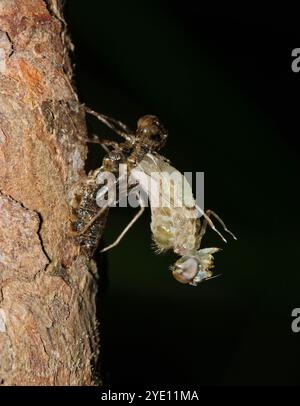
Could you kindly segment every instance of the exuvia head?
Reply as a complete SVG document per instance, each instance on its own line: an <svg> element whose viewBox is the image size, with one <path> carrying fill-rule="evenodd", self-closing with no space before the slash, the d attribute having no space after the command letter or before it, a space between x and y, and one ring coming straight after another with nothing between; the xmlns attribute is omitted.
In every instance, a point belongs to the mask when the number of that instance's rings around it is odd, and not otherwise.
<svg viewBox="0 0 300 406"><path fill-rule="evenodd" d="M213 253L219 251L219 248L206 248L198 251L194 254L190 256L186 255L177 260L175 264L172 268L172 273L175 279L181 283L185 284L189 284L195 286L199 283L205 280L212 278L213 274L211 270L214 266L213 261Z"/></svg>
<svg viewBox="0 0 300 406"><path fill-rule="evenodd" d="M167 132L157 117L153 115L145 115L138 120L137 127L136 137L142 141L149 146L150 150L156 151L163 147L166 141L168 135Z"/></svg>

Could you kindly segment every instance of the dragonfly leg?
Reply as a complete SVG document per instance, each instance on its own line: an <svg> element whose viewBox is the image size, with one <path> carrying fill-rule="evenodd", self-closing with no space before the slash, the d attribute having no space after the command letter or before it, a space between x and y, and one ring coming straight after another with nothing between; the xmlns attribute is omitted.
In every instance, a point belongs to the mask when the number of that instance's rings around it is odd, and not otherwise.
<svg viewBox="0 0 300 406"><path fill-rule="evenodd" d="M87 231L92 225L105 211L109 206L108 204L107 204L100 209L84 227L82 230L78 231L73 230L68 233L71 237L78 237L86 233Z"/></svg>
<svg viewBox="0 0 300 406"><path fill-rule="evenodd" d="M132 142L135 140L135 137L130 130L125 124L120 121L99 113L86 106L84 106L87 113L94 116L95 117L102 123L112 130L117 134L126 140Z"/></svg>
<svg viewBox="0 0 300 406"><path fill-rule="evenodd" d="M108 154L112 151L110 150L119 150L120 148L118 143L114 141L105 139L99 139L97 135L93 134L92 137L93 138L87 138L86 141L87 143L98 144L102 147L107 154Z"/></svg>
<svg viewBox="0 0 300 406"><path fill-rule="evenodd" d="M221 218L213 211L209 209L209 210L206 211L206 214L209 216L213 216L221 225L226 232L231 235L233 239L237 240L237 238L227 227Z"/></svg>
<svg viewBox="0 0 300 406"><path fill-rule="evenodd" d="M82 230L78 231L71 231L70 235L72 236L76 236L78 237L86 233L88 230L101 215L115 202L112 200L110 200L105 203L106 204L101 205L101 207L96 213L84 227ZM115 184L119 183L122 178L122 176L113 183ZM97 197L96 200L97 202Z"/></svg>
<svg viewBox="0 0 300 406"><path fill-rule="evenodd" d="M222 226L226 232L228 232L235 240L237 239L233 233L227 228L225 224L222 220L216 213L209 209L205 211L204 219L202 225L199 235L199 247L201 242L201 241L206 231L207 225L211 223L210 217L212 216L216 218ZM225 239L222 236L223 240Z"/></svg>
<svg viewBox="0 0 300 406"><path fill-rule="evenodd" d="M102 253L107 251L113 248L118 245L123 238L129 230L141 216L143 213L145 208L141 201L140 202L140 208L133 218L127 225L120 234L114 242L106 247L100 251Z"/></svg>

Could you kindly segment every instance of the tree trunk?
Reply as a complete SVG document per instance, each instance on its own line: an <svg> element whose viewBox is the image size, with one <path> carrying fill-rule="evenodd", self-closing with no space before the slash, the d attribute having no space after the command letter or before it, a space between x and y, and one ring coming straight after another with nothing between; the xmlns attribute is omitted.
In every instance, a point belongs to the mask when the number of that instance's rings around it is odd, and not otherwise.
<svg viewBox="0 0 300 406"><path fill-rule="evenodd" d="M95 385L95 369L98 353L98 339L95 304L97 273L95 263L84 255L75 239L70 237L70 204L77 186L85 176L84 163L87 153L84 141L86 136L85 115L72 84L72 69L68 54L72 44L67 35L59 0L0 0L0 289L0 381L4 385Z"/></svg>

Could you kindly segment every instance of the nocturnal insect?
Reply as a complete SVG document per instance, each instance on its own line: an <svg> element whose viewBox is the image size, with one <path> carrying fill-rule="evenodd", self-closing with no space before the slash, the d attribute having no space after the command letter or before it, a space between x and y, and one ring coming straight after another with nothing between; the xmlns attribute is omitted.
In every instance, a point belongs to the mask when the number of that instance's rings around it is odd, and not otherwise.
<svg viewBox="0 0 300 406"><path fill-rule="evenodd" d="M231 236L236 239L223 222L213 211L208 210L204 213L197 205L194 199L191 187L184 176L172 166L161 156L148 153L132 172L132 176L139 181L141 187L149 197L151 205L151 229L154 242L158 252L162 252L171 249L181 257L171 269L174 278L181 283L196 286L200 281L211 279L213 275L211 270L214 266L213 261L213 254L221 250L215 247L199 249L208 224L226 242L225 238L217 231L209 216L214 216ZM203 215L204 219L201 224L199 213ZM159 202L152 203L159 195Z"/></svg>
<svg viewBox="0 0 300 406"><path fill-rule="evenodd" d="M72 228L71 235L77 238L83 250L87 255L92 256L98 246L103 230L105 226L109 208L111 201L100 209L97 203L97 196L99 193L99 179L101 179L101 174L108 172L116 176L116 184L119 185L120 181L118 177L120 164L127 164L128 174L136 165L148 152L155 153L162 148L165 143L167 136L167 132L156 117L148 115L144 116L138 120L136 134L131 133L127 127L121 122L100 114L86 107L88 113L94 115L102 122L126 140L122 143L118 143L108 140L99 140L95 138L89 141L100 143L107 153L103 160L101 167L90 173L73 201L72 221L71 228ZM128 225L123 231L115 243L105 249L106 250L117 244L118 242L139 217L142 214L143 208L141 210Z"/></svg>
<svg viewBox="0 0 300 406"><path fill-rule="evenodd" d="M94 115L101 121L125 139L121 144L105 140L100 142L105 149L107 153L99 169L90 174L81 194L81 198L75 212L76 220L73 224L73 229L85 251L91 256L96 249L106 220L110 202L108 202L99 209L101 198L107 191L107 187L99 189L99 185L102 181L102 176L106 171L118 176L120 164L126 164L128 173L131 177L149 197L151 208L151 226L152 236L158 252L171 249L181 257L171 268L174 278L179 282L195 286L200 282L214 277L211 270L213 266L213 254L219 251L217 247L199 249L208 224L226 243L225 237L216 229L210 217L214 216L228 233L235 237L227 228L221 219L211 209L204 212L196 205L191 188L184 176L169 164L168 160L157 153L166 142L167 133L157 117L149 115L139 118L136 133L132 134L123 123L87 109L89 113ZM140 207L139 211L114 242L102 250L102 253L116 246L144 211L144 202L139 195ZM154 174L160 174L165 184L165 188L156 187L154 193L148 189ZM162 203L158 206L153 204L154 200L158 195ZM177 182L171 182L169 175L176 175ZM120 181L120 176L115 182L119 187ZM182 193L182 185L184 192L184 204ZM204 218L201 223L199 213ZM131 192L136 192L134 188Z"/></svg>

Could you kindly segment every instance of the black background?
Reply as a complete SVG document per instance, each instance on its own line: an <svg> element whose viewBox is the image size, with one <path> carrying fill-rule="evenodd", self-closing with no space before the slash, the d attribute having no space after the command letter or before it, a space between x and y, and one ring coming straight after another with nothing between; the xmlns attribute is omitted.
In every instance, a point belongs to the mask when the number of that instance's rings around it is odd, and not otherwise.
<svg viewBox="0 0 300 406"><path fill-rule="evenodd" d="M225 10L214 4L210 7L190 1L68 1L65 14L75 46L76 79L81 100L98 111L122 120L134 129L137 118L144 114L157 114L169 131L169 140L162 153L181 171L205 171L205 207L214 209L238 236L238 241L229 240L227 247L210 231L204 239L205 246L218 246L225 249L215 256L216 271L223 276L202 284L196 288L179 284L172 278L168 268L176 259L172 253L157 256L151 248L150 219L149 211L128 234L119 246L101 258L100 306L102 337L102 375L105 383L183 384L299 384L300 335L291 331L292 309L300 306L299 227L299 132L298 127L299 115L300 75L291 70L292 50L300 46L300 33L296 10L250 10L245 4L241 9ZM113 240L133 215L134 209L111 209L104 244ZM103 152L93 145L90 149L88 168L100 166ZM116 138L92 120L89 125L100 134Z"/></svg>

